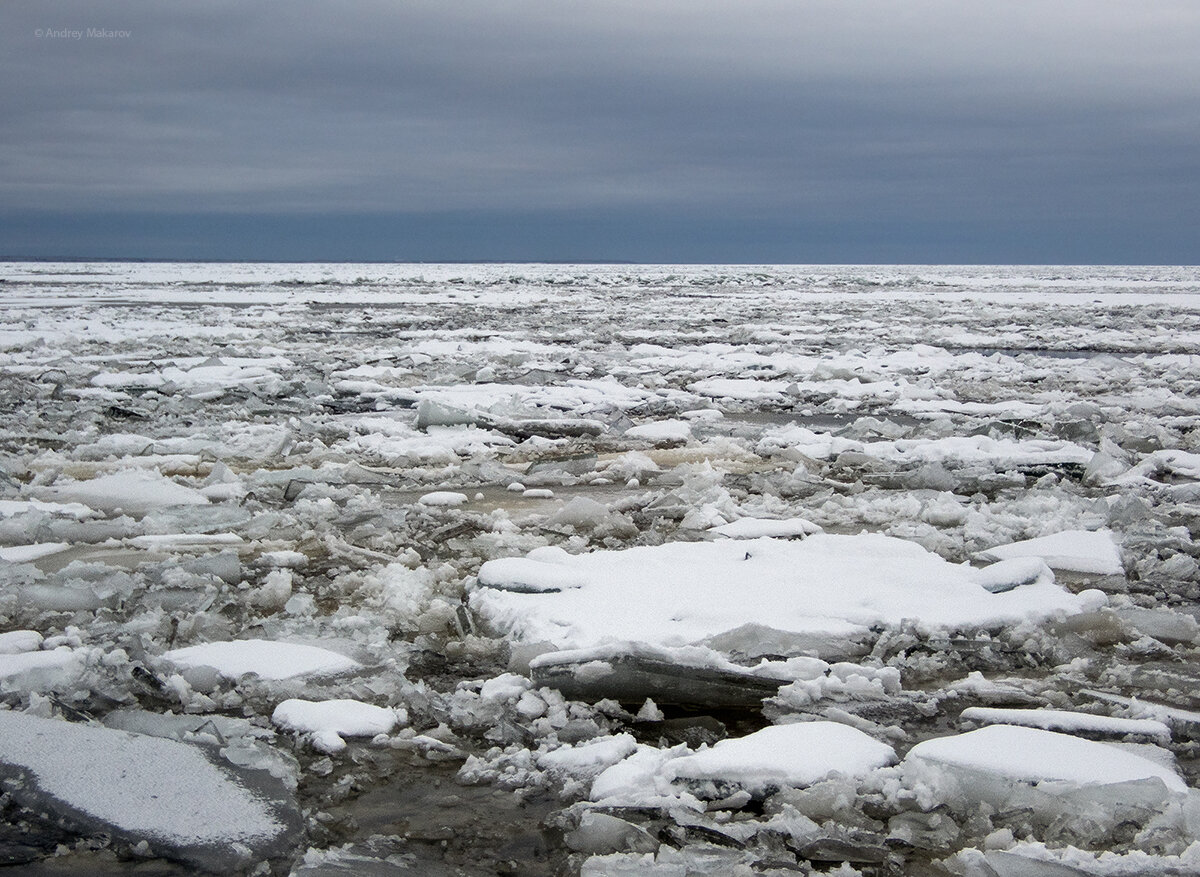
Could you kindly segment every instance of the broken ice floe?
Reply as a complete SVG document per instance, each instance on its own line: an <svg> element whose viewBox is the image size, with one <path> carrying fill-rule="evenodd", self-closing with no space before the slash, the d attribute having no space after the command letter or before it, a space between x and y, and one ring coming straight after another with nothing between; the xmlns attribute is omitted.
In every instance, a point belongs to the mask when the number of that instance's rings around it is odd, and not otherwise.
<svg viewBox="0 0 1200 877"><path fill-rule="evenodd" d="M215 763L202 748L169 740L0 710L0 733L5 741L0 761L7 791L24 808L75 824L86 833L107 833L132 846L145 842L151 851L187 862L207 872L243 867L253 861L285 855L299 836L300 815L287 789L267 773L235 770L231 765Z"/></svg>

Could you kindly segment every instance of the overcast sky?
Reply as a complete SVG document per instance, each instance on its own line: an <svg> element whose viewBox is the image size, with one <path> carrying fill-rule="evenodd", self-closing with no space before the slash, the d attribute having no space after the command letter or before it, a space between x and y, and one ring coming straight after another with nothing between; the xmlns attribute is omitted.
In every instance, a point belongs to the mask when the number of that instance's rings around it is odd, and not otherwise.
<svg viewBox="0 0 1200 877"><path fill-rule="evenodd" d="M1029 0L976 3L959 0L675 0L628 2L597 0L399 0L328 2L58 2L6 0L0 14L0 257L93 257L422 260L626 260L630 261L1200 263L1200 2L1193 0Z"/></svg>

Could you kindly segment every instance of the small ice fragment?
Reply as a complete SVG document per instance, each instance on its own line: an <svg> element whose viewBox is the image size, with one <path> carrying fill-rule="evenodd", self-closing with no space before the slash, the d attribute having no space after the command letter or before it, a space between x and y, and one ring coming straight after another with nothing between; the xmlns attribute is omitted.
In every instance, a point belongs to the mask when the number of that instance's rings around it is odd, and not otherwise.
<svg viewBox="0 0 1200 877"><path fill-rule="evenodd" d="M635 717L638 721L655 722L660 722L664 720L665 716L652 699L647 698L638 712Z"/></svg>
<svg viewBox="0 0 1200 877"><path fill-rule="evenodd" d="M510 492L521 493L526 489L524 484L514 480L507 485L506 490Z"/></svg>
<svg viewBox="0 0 1200 877"><path fill-rule="evenodd" d="M449 507L462 505L468 502L468 497L463 493L451 491L435 491L423 495L418 499L418 503L425 506L444 507Z"/></svg>
<svg viewBox="0 0 1200 877"><path fill-rule="evenodd" d="M522 494L525 498L548 499L553 498L554 494L552 490L545 488L530 488L524 490Z"/></svg>

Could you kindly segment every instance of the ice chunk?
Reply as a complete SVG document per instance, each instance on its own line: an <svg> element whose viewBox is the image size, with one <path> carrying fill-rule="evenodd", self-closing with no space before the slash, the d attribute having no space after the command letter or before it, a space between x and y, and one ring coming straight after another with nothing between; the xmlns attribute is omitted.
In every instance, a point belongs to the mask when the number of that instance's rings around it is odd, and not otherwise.
<svg viewBox="0 0 1200 877"><path fill-rule="evenodd" d="M632 755L639 748L632 735L625 733L591 740L572 746L562 746L557 749L540 754L537 758L537 765L544 770L580 776L593 776Z"/></svg>
<svg viewBox="0 0 1200 877"><path fill-rule="evenodd" d="M431 426L468 426L475 425L480 417L478 413L454 407L435 400L431 398L422 398L418 405L416 426L419 430L424 430Z"/></svg>
<svg viewBox="0 0 1200 877"><path fill-rule="evenodd" d="M265 679L280 679L313 675L329 675L346 672L361 667L358 662L339 653L309 645L253 639L209 643L167 651L162 657L182 669L205 667L212 668L225 678L236 679L248 673L254 673Z"/></svg>
<svg viewBox="0 0 1200 877"><path fill-rule="evenodd" d="M0 560L12 563L29 563L56 553L62 552L70 547L69 543L61 542L59 543L38 543L34 544L0 547Z"/></svg>
<svg viewBox="0 0 1200 877"><path fill-rule="evenodd" d="M65 645L53 649L4 654L0 653L0 683L15 685L24 689L36 689L59 686L82 672L88 652L84 650L75 650Z"/></svg>
<svg viewBox="0 0 1200 877"><path fill-rule="evenodd" d="M182 485L153 470L131 469L83 481L56 484L33 489L37 495L51 500L81 503L92 508L110 512L122 511L129 514L141 516L157 508L186 505L208 505L210 500L198 491Z"/></svg>
<svg viewBox="0 0 1200 877"><path fill-rule="evenodd" d="M207 870L231 870L284 854L298 837L302 821L288 791L267 774L238 772L213 762L204 749L170 740L0 710L0 774L28 781L5 784L8 791L22 806L53 813L85 832L107 832L132 845L145 841L153 851Z"/></svg>
<svg viewBox="0 0 1200 877"><path fill-rule="evenodd" d="M896 762L896 754L891 747L854 728L836 722L816 721L769 727L741 738L730 738L717 742L712 748L666 762L663 768L664 774L673 781L713 781L738 787L759 795L788 786L796 787L809 785L834 774L859 776Z"/></svg>
<svg viewBox="0 0 1200 877"><path fill-rule="evenodd" d="M463 493L452 491L434 491L423 495L418 499L418 503L425 506L442 507L450 507L462 505L468 503L468 497Z"/></svg>
<svg viewBox="0 0 1200 877"><path fill-rule="evenodd" d="M896 625L908 619L925 629L998 626L1081 612L1093 605L1093 595L1075 596L1050 581L1030 584L1008 593L992 594L972 580L970 567L950 563L912 542L875 534L851 536L816 534L800 542L768 539L682 543L563 556L557 564L505 564L504 590L484 586L471 593L471 604L494 629L523 640L551 642L561 648L578 648L619 640L671 646L694 643L749 623L794 632L858 638L874 625ZM484 580L491 580L492 571L484 565Z"/></svg>
<svg viewBox="0 0 1200 877"><path fill-rule="evenodd" d="M1152 637L1170 645L1195 642L1200 634L1200 624L1193 616L1166 608L1150 609L1129 608L1114 610L1117 617L1141 633Z"/></svg>
<svg viewBox="0 0 1200 877"><path fill-rule="evenodd" d="M13 655L40 650L44 637L39 632L31 630L15 630L0 634L0 655Z"/></svg>
<svg viewBox="0 0 1200 877"><path fill-rule="evenodd" d="M337 699L319 702L300 699L288 699L279 704L272 713L272 722L278 727L294 732L312 734L316 748L326 752L335 752L346 748L342 737L372 737L390 732L401 719L397 710L348 699Z"/></svg>
<svg viewBox="0 0 1200 877"><path fill-rule="evenodd" d="M7 500L0 500L0 517L6 517L33 512L42 512L57 516L70 517L80 521L97 516L96 510L81 503L65 503L45 502L34 500Z"/></svg>
<svg viewBox="0 0 1200 877"><path fill-rule="evenodd" d="M641 827L614 816L592 811L587 811L582 814L578 828L566 834L564 840L568 847L577 852L596 854L620 852L654 853L660 845Z"/></svg>
<svg viewBox="0 0 1200 877"><path fill-rule="evenodd" d="M1090 531L1068 530L1041 537L993 547L979 553L979 557L986 560L1006 560L1016 558L1041 558L1053 569L1103 575L1120 575L1124 571L1119 550L1109 530Z"/></svg>
<svg viewBox="0 0 1200 877"><path fill-rule="evenodd" d="M691 438L691 428L689 422L682 420L662 420L631 427L624 433L625 437L644 440L657 444L661 444L685 442Z"/></svg>
<svg viewBox="0 0 1200 877"><path fill-rule="evenodd" d="M1187 786L1175 771L1153 761L1117 747L1047 730L1009 725L991 725L963 734L926 740L911 749L905 759L966 768L1024 782L1062 781L1082 785L1117 783L1153 778L1160 779L1172 792L1187 792Z"/></svg>
<svg viewBox="0 0 1200 877"><path fill-rule="evenodd" d="M822 527L806 519L797 517L783 520L752 518L742 518L732 522L708 528L709 532L730 538L741 539L751 539L763 537L800 537L822 532Z"/></svg>
<svg viewBox="0 0 1200 877"><path fill-rule="evenodd" d="M584 496L576 496L571 499L558 511L549 517L544 525L549 528L556 528L564 526L570 526L583 530L591 530L597 528L611 517L608 508L603 504Z"/></svg>

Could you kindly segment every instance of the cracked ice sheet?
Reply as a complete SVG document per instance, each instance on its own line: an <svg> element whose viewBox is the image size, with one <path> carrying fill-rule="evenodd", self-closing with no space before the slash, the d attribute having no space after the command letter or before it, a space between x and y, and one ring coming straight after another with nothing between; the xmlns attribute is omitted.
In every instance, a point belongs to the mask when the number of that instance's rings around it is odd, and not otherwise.
<svg viewBox="0 0 1200 877"><path fill-rule="evenodd" d="M1046 577L1004 593L992 594L976 583L971 566L952 564L914 543L876 534L849 536L818 534L799 542L765 539L703 543L679 543L576 555L535 553L522 565L509 563L502 578L523 593L482 586L471 594L471 604L496 630L520 640L549 642L560 648L583 648L618 639L664 646L688 645L746 624L761 624L788 631L851 637L864 634L873 625L893 626L909 620L928 630L1013 625L1081 612L1104 604L1099 592L1069 593ZM574 587L560 591L545 591L540 565L556 582L569 575ZM486 563L480 570L480 581L496 581Z"/></svg>

